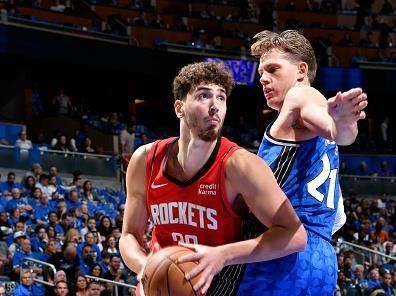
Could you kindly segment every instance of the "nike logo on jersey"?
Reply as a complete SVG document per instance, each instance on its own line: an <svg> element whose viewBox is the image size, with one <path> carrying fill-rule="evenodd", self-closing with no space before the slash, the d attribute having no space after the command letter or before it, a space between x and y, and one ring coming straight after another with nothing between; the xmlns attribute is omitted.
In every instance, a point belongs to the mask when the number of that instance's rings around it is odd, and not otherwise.
<svg viewBox="0 0 396 296"><path fill-rule="evenodd" d="M151 187L151 189L157 189L165 186L169 184L168 183L158 184L154 184L154 182L152 182Z"/></svg>

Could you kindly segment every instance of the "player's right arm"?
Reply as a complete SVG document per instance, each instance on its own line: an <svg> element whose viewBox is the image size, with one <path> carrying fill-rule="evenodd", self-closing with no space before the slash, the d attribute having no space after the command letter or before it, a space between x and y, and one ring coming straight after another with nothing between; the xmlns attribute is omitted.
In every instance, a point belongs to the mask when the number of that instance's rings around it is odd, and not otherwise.
<svg viewBox="0 0 396 296"><path fill-rule="evenodd" d="M140 147L135 151L130 160L127 170L126 176L127 196L124 213L122 232L119 244L120 252L126 265L136 273L140 273L144 267L146 263L148 255L144 248L144 235L148 220L148 214L146 204L146 162L152 143Z"/></svg>
<svg viewBox="0 0 396 296"><path fill-rule="evenodd" d="M349 145L353 143L358 133L357 125L357 121L365 118L365 113L363 110L367 105L367 95L359 88L355 88L343 93L339 92L336 96L328 100L318 91L314 88L307 85L298 85L289 90L285 98L284 108L287 105L286 109L291 111L295 118L293 123L297 123L298 126L302 126L309 130L315 136L321 136L335 142L340 145Z"/></svg>

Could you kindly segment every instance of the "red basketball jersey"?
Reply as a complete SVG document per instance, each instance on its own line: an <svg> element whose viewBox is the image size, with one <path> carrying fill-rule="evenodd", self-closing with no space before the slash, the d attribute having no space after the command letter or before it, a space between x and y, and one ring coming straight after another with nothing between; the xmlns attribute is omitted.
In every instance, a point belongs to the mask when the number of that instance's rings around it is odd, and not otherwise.
<svg viewBox="0 0 396 296"><path fill-rule="evenodd" d="M173 138L157 141L152 147L148 157L146 169L147 173L147 205L150 216L154 224L152 243L158 242L161 247L175 245L180 241L182 242L214 246L237 241L241 237L242 218L234 212L226 197L225 180L225 169L226 161L239 146L223 137L218 140L215 148L207 162L193 178L186 182L182 182L169 175L164 171L168 157L169 146L175 143L179 138Z"/></svg>

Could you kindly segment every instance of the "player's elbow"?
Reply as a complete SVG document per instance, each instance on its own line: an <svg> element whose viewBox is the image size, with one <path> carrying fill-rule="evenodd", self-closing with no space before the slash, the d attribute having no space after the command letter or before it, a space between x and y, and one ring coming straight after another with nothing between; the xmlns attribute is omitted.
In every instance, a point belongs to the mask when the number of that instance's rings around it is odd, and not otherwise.
<svg viewBox="0 0 396 296"><path fill-rule="evenodd" d="M303 225L301 224L300 224L294 236L294 244L295 252L299 252L304 250L307 244L307 234L305 229Z"/></svg>

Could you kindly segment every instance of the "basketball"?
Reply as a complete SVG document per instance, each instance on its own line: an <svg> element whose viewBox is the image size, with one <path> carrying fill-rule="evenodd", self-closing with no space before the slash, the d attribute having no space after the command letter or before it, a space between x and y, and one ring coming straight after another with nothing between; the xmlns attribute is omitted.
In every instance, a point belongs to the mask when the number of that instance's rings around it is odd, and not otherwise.
<svg viewBox="0 0 396 296"><path fill-rule="evenodd" d="M193 252L193 251L184 247L176 246L165 248L152 255L148 260L142 278L142 282L145 296L187 296L202 295L194 290L193 287L199 280L199 275L189 280L185 280L185 274L199 264L196 262L177 263L177 259L182 256Z"/></svg>

